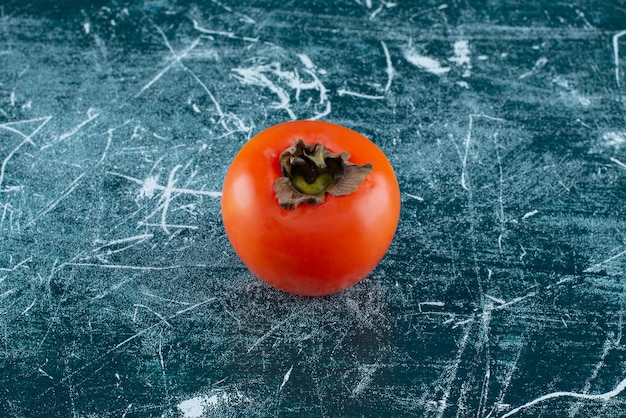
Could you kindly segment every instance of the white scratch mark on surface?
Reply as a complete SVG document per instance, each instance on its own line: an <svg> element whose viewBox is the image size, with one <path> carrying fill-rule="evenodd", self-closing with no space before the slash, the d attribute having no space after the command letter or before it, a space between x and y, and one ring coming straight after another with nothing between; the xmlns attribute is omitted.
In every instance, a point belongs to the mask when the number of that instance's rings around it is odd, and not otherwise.
<svg viewBox="0 0 626 418"><path fill-rule="evenodd" d="M21 315L26 315L32 308L35 304L37 300L37 298L35 298L28 307L25 308L21 313Z"/></svg>
<svg viewBox="0 0 626 418"><path fill-rule="evenodd" d="M386 68L387 78L388 76L387 82L385 86L384 91L386 94L390 90L391 86L395 73L394 67L393 66L391 57L387 46L385 42L381 41L381 44L385 55L387 67Z"/></svg>
<svg viewBox="0 0 626 418"><path fill-rule="evenodd" d="M251 131L252 127L247 125L238 117L231 113L225 114L219 102L204 82L200 79L198 75L187 67L182 61L183 58L187 57L190 53L200 41L200 37L195 40L183 53L177 54L161 28L157 26L156 29L162 38L165 45L171 53L174 61L165 70L169 69L172 65L177 64L195 80L201 87L212 102L219 117L219 122L226 131L232 133L228 125L228 120L232 120L236 126L236 131L247 133ZM161 78L162 74L157 77ZM138 95L142 92L140 91Z"/></svg>
<svg viewBox="0 0 626 418"><path fill-rule="evenodd" d="M288 371L285 374L283 378L283 380L279 388L279 390L280 392L288 381L289 381L290 377L292 371L294 366L292 365Z"/></svg>
<svg viewBox="0 0 626 418"><path fill-rule="evenodd" d="M609 159L620 167L624 169L626 169L626 163L623 162L614 157L612 157Z"/></svg>
<svg viewBox="0 0 626 418"><path fill-rule="evenodd" d="M28 257L12 267L0 267L0 271L8 272L12 272L15 271L29 262L32 261L32 257Z"/></svg>
<svg viewBox="0 0 626 418"><path fill-rule="evenodd" d="M494 308L496 310L504 309L505 308L518 303L530 297L532 297L536 295L534 291L523 296L517 297L509 301Z"/></svg>
<svg viewBox="0 0 626 418"><path fill-rule="evenodd" d="M122 287L126 284L133 281L133 279L132 278L128 278L124 280L113 285L109 287L109 289L93 297L93 300L97 300L102 299L108 295L109 293L114 292Z"/></svg>
<svg viewBox="0 0 626 418"><path fill-rule="evenodd" d="M167 227L167 223L166 219L167 217L167 213L173 197L172 195L174 187L176 183L175 176L176 172L183 166L181 165L176 165L171 171L169 176L167 185L164 190L161 199L162 203L161 220L161 226L165 233L169 235L169 231Z"/></svg>
<svg viewBox="0 0 626 418"><path fill-rule="evenodd" d="M131 402L126 408L124 412L121 417L121 418L125 418L130 411L133 405Z"/></svg>
<svg viewBox="0 0 626 418"><path fill-rule="evenodd" d="M518 342L519 346L511 365L508 369L506 374L503 379L501 389L496 401L493 404L492 409L489 414L484 417L486 418L490 418L494 413L498 413L510 408L510 405L503 402L503 400L513 378L513 375L516 370L524 348L527 343L523 340Z"/></svg>
<svg viewBox="0 0 626 418"><path fill-rule="evenodd" d="M507 220L504 209L505 205L504 200L504 189L505 183L503 171L502 161L499 150L500 146L497 140L498 137L497 132L493 136L495 148L496 158L499 172L498 191L499 216L500 220L500 234L498 240L498 246L501 253L503 250L503 243L504 237L506 233L506 226Z"/></svg>
<svg viewBox="0 0 626 418"><path fill-rule="evenodd" d="M295 103L300 102L301 91L319 91L319 104L324 106L323 110L319 111L308 119L312 120L319 119L329 114L332 108L327 89L318 77L318 73L325 74L325 70L316 70L316 66L307 54L296 54L304 67L302 71L311 78L307 81L302 79L297 68L290 70L283 70L280 63L276 62L254 65L247 68L235 68L231 70L239 82L245 85L251 85L266 88L276 95L279 101L273 104L273 108L286 111L291 119L298 119L293 109L290 95L284 85L290 89L295 90Z"/></svg>
<svg viewBox="0 0 626 418"><path fill-rule="evenodd" d="M576 14L578 15L580 19L584 22L585 26L590 29L594 29L595 28L588 20L583 12L577 9L575 9Z"/></svg>
<svg viewBox="0 0 626 418"><path fill-rule="evenodd" d="M403 50L403 54L404 58L410 63L419 68L436 75L442 75L447 73L450 71L450 67L443 67L438 60L433 58L421 55L416 51L410 47Z"/></svg>
<svg viewBox="0 0 626 418"><path fill-rule="evenodd" d="M371 13L369 18L370 20L374 20L377 15L383 10L384 4L381 3L378 8Z"/></svg>
<svg viewBox="0 0 626 418"><path fill-rule="evenodd" d="M456 322L452 328L453 329L455 329L461 326L466 325L473 322L474 320L474 318L470 318L465 320L457 322Z"/></svg>
<svg viewBox="0 0 626 418"><path fill-rule="evenodd" d="M521 219L524 220L525 220L538 214L540 212L537 210L533 210L524 214Z"/></svg>
<svg viewBox="0 0 626 418"><path fill-rule="evenodd" d="M177 164L170 172L166 186L158 184L158 177L150 176L143 180L138 179L133 177L114 172L107 172L107 174L117 176L136 183L142 186L137 198L152 198L157 190L162 192L159 202L156 208L141 224L145 226L151 224L144 222L160 211L161 213L159 225L168 235L170 225L167 221L167 214L172 201L178 194L187 194L197 196L206 196L216 198L221 197L221 192L197 190L175 187L176 183L175 174L182 166ZM194 225L178 225L178 227L195 229Z"/></svg>
<svg viewBox="0 0 626 418"><path fill-rule="evenodd" d="M466 191L471 191L467 181L467 165L469 156L469 152L471 147L472 141L472 133L474 121L474 118L479 117L487 119L493 121L505 122L506 120L499 118L481 114L469 114L469 121L468 132L465 139L464 144L464 154L462 160L461 185Z"/></svg>
<svg viewBox="0 0 626 418"><path fill-rule="evenodd" d="M217 0L211 0L211 2L220 7L224 10L228 12L233 14L239 18L239 20L245 23L250 24L257 24L256 20L251 17L247 15L234 10L233 9L233 8L229 6L224 4Z"/></svg>
<svg viewBox="0 0 626 418"><path fill-rule="evenodd" d="M303 53L299 54L297 54L297 56L301 62L307 69L311 70L315 68L315 66L309 56Z"/></svg>
<svg viewBox="0 0 626 418"><path fill-rule="evenodd" d="M616 347L613 333L609 333L607 337L603 346L603 350L600 358L586 382L581 393L588 394L591 388L592 383L597 377L600 372L606 365L606 359L611 350ZM568 416L573 417L577 415L579 410L582 406L582 401L572 406L570 409ZM566 322L563 320L564 324Z"/></svg>
<svg viewBox="0 0 626 418"><path fill-rule="evenodd" d="M161 296L155 294L145 289L141 291L141 294L149 297L158 299L165 302L177 304L186 306L193 305L192 303L188 302L180 301L168 298L165 298Z"/></svg>
<svg viewBox="0 0 626 418"><path fill-rule="evenodd" d="M379 13L385 8L390 9L388 8L396 7L397 3L389 1L385 1L381 0L379 7L372 12L369 17L370 20L374 20ZM371 10L371 0L370 3L370 7L369 7Z"/></svg>
<svg viewBox="0 0 626 418"><path fill-rule="evenodd" d="M469 187L467 183L467 164L472 137L473 121L473 115L469 115L469 121L468 132L466 136L464 148L465 150L464 155L462 161L461 184L462 188L466 190L466 191L470 191Z"/></svg>
<svg viewBox="0 0 626 418"><path fill-rule="evenodd" d="M163 331L161 330L159 337L158 354L162 370L162 374L165 385L167 389L166 374L165 369L166 371L165 363L162 350L163 338ZM168 322L164 320L165 323L169 326Z"/></svg>
<svg viewBox="0 0 626 418"><path fill-rule="evenodd" d="M181 265L159 266L142 266L130 265L110 264L82 263L73 262L69 263L64 263L58 267L55 271L65 266L86 267L93 267L107 269L131 270L140 271L162 271L167 270L178 269L186 266Z"/></svg>
<svg viewBox="0 0 626 418"><path fill-rule="evenodd" d="M462 360L463 355L465 351L470 331L472 327L470 326L465 328L464 333L461 339L457 353L454 361L448 369L445 381L446 386L443 392L441 399L437 402L439 406L437 415L439 418L443 417L448 406L448 400ZM471 321L471 319L467 321Z"/></svg>
<svg viewBox="0 0 626 418"><path fill-rule="evenodd" d="M204 82L192 71L187 67L180 62L181 67L193 77L196 82L200 85L207 95L213 104L220 119L220 123L224 128L225 130L229 130L226 121L226 115L223 111L220 104L217 100L213 94L208 88ZM237 117L231 113L229 113L229 117L233 120L238 127L241 132L249 132L252 128L245 125L242 120Z"/></svg>
<svg viewBox="0 0 626 418"><path fill-rule="evenodd" d="M37 369L38 373L39 373L45 377L49 378L50 380L54 380L54 378L46 372L40 367Z"/></svg>
<svg viewBox="0 0 626 418"><path fill-rule="evenodd" d="M148 311L153 314L169 327L171 328L171 325L164 316L155 311L151 308L145 305L141 304L135 304L133 305L135 309L133 317L133 323L134 321L135 323L138 310L140 308L146 309Z"/></svg>
<svg viewBox="0 0 626 418"><path fill-rule="evenodd" d="M422 311L422 307L425 306L443 307L445 306L445 302L435 301L427 301L423 302L419 302L418 304L418 308L421 313Z"/></svg>
<svg viewBox="0 0 626 418"><path fill-rule="evenodd" d="M257 346L271 335L278 329L286 323L287 323L287 321L291 319L293 315L289 315L288 317L274 326L267 332L262 336L255 341L249 348L246 353L249 353Z"/></svg>
<svg viewBox="0 0 626 418"><path fill-rule="evenodd" d="M490 301L483 304L483 309L481 327L479 337L478 350L486 350L485 373L483 377L481 392L478 410L481 415L486 408L488 400L491 375L491 362L492 362L490 354L489 343L490 325L492 317L493 305Z"/></svg>
<svg viewBox="0 0 626 418"><path fill-rule="evenodd" d="M386 60L386 67L387 81L385 86L383 89L384 94L380 95L373 95L356 92L342 88L337 90L337 93L340 97L345 95L360 98L372 100L381 100L385 99L385 94L389 92L395 75L395 71L393 66L391 57L387 45L382 40L381 43L385 56Z"/></svg>
<svg viewBox="0 0 626 418"><path fill-rule="evenodd" d="M567 277L560 279L556 284L556 285L560 285L561 284L573 281L573 278L571 277Z"/></svg>
<svg viewBox="0 0 626 418"><path fill-rule="evenodd" d="M512 410L501 416L501 418L507 418L514 415L519 412L547 400L563 397L572 397L578 399L600 401L607 401L616 396L626 389L626 377L612 390L608 392L600 394L592 395L581 393L562 391L550 393L539 397L525 404L515 408Z"/></svg>
<svg viewBox="0 0 626 418"><path fill-rule="evenodd" d="M484 296L492 301L498 303L499 305L503 305L507 302L504 300L499 298L486 294Z"/></svg>
<svg viewBox="0 0 626 418"><path fill-rule="evenodd" d="M286 111L291 120L296 120L297 118L293 110L291 109L289 96L284 89L278 86L264 74L267 72L273 72L280 71L280 67L278 63L273 65L259 65L247 68L236 68L231 70L238 75L235 76L242 84L249 85L253 85L267 88L278 97L279 101L272 106L276 109L281 109Z"/></svg>
<svg viewBox="0 0 626 418"><path fill-rule="evenodd" d="M324 110L311 117L310 120L316 120L326 116L331 113L331 103L328 97L327 90L323 83L320 80L317 75L312 69L306 68L304 71L313 78L313 83L307 83L303 85L298 85L297 92L304 88L313 89L317 89L319 92L319 103L326 105Z"/></svg>
<svg viewBox="0 0 626 418"><path fill-rule="evenodd" d="M129 337L116 345L105 354L106 355L107 355L114 352L123 346L134 340L152 329L159 325L159 323L157 323L136 333L130 337ZM66 377L68 378L72 375L70 375Z"/></svg>
<svg viewBox="0 0 626 418"><path fill-rule="evenodd" d="M621 257L626 256L626 250L623 251L588 268L583 271L585 273L594 273L599 271L602 266L608 263Z"/></svg>
<svg viewBox="0 0 626 418"><path fill-rule="evenodd" d="M214 297L210 298L203 301L190 306L187 308L177 311L174 315L170 317L170 319L174 318L189 311L197 309L199 307L209 303L215 300L216 298Z"/></svg>
<svg viewBox="0 0 626 418"><path fill-rule="evenodd" d="M615 77L618 89L620 86L620 81L619 58L619 40L622 36L626 35L626 29L615 34L612 39L614 55Z"/></svg>
<svg viewBox="0 0 626 418"><path fill-rule="evenodd" d="M107 247L116 246L121 244L125 244L133 242L136 243L140 243L150 239L155 236L152 234L141 234L133 236L109 241L103 243L99 242L102 245L92 250L94 253L102 249Z"/></svg>
<svg viewBox="0 0 626 418"><path fill-rule="evenodd" d="M412 194L406 193L404 193L406 196L412 199L422 202L425 201L423 200L425 199L420 196Z"/></svg>
<svg viewBox="0 0 626 418"><path fill-rule="evenodd" d="M9 214L9 221L12 225L12 216L13 210L12 206L8 203L7 203L3 205L2 215L0 218L0 230L4 229L3 228L4 222L7 217L7 214ZM2 191L0 188L0 192Z"/></svg>
<svg viewBox="0 0 626 418"><path fill-rule="evenodd" d="M372 95L355 92L342 88L337 90L337 94L340 96L350 96L364 99L375 100L381 100L385 99L385 96L379 95Z"/></svg>
<svg viewBox="0 0 626 418"><path fill-rule="evenodd" d="M140 96L154 84L161 79L163 75L169 71L175 64L180 64L182 59L188 56L191 51L200 43L201 39L198 37L186 48L179 54L173 53L173 56L170 62L149 81L136 93L134 97L137 98ZM158 29L161 34L164 33L159 29Z"/></svg>
<svg viewBox="0 0 626 418"><path fill-rule="evenodd" d="M28 144L35 146L35 142L31 139L52 119L51 115L47 117L37 118L33 119L0 124L0 129L2 129L16 134L23 138L23 141L12 150L9 153L5 158L0 166L0 192L6 191L3 187L3 185L6 167L9 161L19 150L23 145ZM38 123L37 127L28 135L13 126L17 125L26 124L27 123Z"/></svg>
<svg viewBox="0 0 626 418"><path fill-rule="evenodd" d="M251 38L252 37L239 36L232 32L226 31L221 31L208 29L201 27L199 23L195 20L192 20L193 25L194 29L204 34L212 36L220 36L232 39L242 40L248 42L259 42L259 37Z"/></svg>
<svg viewBox="0 0 626 418"><path fill-rule="evenodd" d="M380 364L371 364L369 365L364 365L359 367L361 377L358 382L356 386L351 390L351 395L352 397L360 395L372 382L372 377L375 372L380 368Z"/></svg>
<svg viewBox="0 0 626 418"><path fill-rule="evenodd" d="M73 136L80 131L80 130L91 122L99 117L99 113L94 113L94 108L89 108L87 111L87 118L69 131L64 133L59 136L57 141L42 146L42 150L65 140Z"/></svg>
<svg viewBox="0 0 626 418"><path fill-rule="evenodd" d="M74 179L71 183L62 193L59 197L54 200L43 210L34 217L31 221L26 224L27 227L31 226L39 219L44 216L55 208L62 201L74 191L78 186L79 182L86 173L81 173L78 177Z"/></svg>
<svg viewBox="0 0 626 418"><path fill-rule="evenodd" d="M107 132L107 141L103 151L100 159L96 165L98 165L102 163L106 158L107 154L112 142L113 136L114 128L110 128Z"/></svg>
<svg viewBox="0 0 626 418"><path fill-rule="evenodd" d="M156 323L143 329L122 341L104 353L98 356L81 367L68 374L59 381L59 385L70 379L75 375L89 367L99 360L111 354L127 344L138 338L153 329L159 326L161 322ZM213 297L195 304L185 309L180 310L169 316L165 319L172 320L192 310L194 310L215 300L217 298ZM54 388L49 388L43 393L46 393Z"/></svg>
<svg viewBox="0 0 626 418"><path fill-rule="evenodd" d="M182 229L197 230L199 226L195 225L177 224L165 223L167 224L159 223L149 223L144 221L140 221L139 223L138 221L138 226L142 226L162 228L164 227L168 230L173 229Z"/></svg>
<svg viewBox="0 0 626 418"><path fill-rule="evenodd" d="M547 64L548 60L546 57L540 57L535 63L533 67L530 71L528 71L520 76L519 75L519 79L523 79L534 74L541 69Z"/></svg>
<svg viewBox="0 0 626 418"><path fill-rule="evenodd" d="M325 109L323 111L316 114L310 118L308 119L311 120L318 120L326 116L331 113L332 108L331 103L332 102L328 101L327 100Z"/></svg>

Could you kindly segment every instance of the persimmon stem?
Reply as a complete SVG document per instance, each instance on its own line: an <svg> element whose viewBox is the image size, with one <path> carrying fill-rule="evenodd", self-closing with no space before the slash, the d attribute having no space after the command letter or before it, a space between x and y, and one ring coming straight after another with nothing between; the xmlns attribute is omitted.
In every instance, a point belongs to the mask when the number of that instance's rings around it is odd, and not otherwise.
<svg viewBox="0 0 626 418"><path fill-rule="evenodd" d="M300 138L295 144L281 153L279 161L283 176L276 180L274 188L279 204L286 209L294 209L301 203L319 204L323 202L327 193L337 197L351 194L361 185L367 176L373 169L371 164L357 165L349 161L350 156L347 152L335 153L329 151L321 144L308 145Z"/></svg>
<svg viewBox="0 0 626 418"><path fill-rule="evenodd" d="M299 175L293 176L292 183L295 189L304 194L311 194L315 195L318 194L323 193L333 184L334 180L332 174L328 172L323 172L315 176L314 181L309 181L303 176Z"/></svg>

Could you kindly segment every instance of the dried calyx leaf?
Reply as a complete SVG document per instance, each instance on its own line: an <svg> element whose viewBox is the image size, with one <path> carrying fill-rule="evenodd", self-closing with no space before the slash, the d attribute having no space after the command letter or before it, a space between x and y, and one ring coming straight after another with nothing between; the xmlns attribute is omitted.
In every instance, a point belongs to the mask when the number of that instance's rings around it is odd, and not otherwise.
<svg viewBox="0 0 626 418"><path fill-rule="evenodd" d="M371 164L357 165L349 161L350 154L344 151L339 154L328 151L322 144L307 145L303 140L299 139L295 144L281 153L279 161L283 176L277 179L274 184L274 188L279 204L286 209L294 209L301 203L320 204L325 200L326 193L336 196L348 195L355 191L363 182L373 169Z"/></svg>

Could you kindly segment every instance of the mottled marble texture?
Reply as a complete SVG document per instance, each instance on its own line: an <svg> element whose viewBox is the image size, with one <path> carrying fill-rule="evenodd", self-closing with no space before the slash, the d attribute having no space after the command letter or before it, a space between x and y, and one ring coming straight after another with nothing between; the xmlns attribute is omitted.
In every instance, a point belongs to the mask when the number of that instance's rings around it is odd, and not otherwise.
<svg viewBox="0 0 626 418"><path fill-rule="evenodd" d="M380 0L304 1L128 1L58 2L4 0L0 6L0 416L12 417L249 417L253 416L388 417L620 417L626 415L626 355L623 332L626 297L626 11L625 1L384 1ZM396 169L404 201L400 224L389 253L372 275L344 293L319 299L298 298L273 290L254 278L237 259L225 236L220 217L220 187L230 159L253 134L277 122L316 118L343 124L368 136L386 152Z"/></svg>

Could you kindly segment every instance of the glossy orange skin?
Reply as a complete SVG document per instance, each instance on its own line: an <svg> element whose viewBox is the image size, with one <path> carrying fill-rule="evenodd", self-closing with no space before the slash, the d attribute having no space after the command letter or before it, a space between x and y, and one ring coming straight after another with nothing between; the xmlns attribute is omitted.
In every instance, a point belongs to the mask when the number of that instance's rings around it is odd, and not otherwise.
<svg viewBox="0 0 626 418"><path fill-rule="evenodd" d="M276 125L258 134L243 146L233 161L225 177L222 194L222 216L227 235L236 253L251 272L271 286L289 293L306 296L330 295L350 287L368 275L384 256L395 234L400 212L400 192L393 168L382 151L372 142L358 133L341 126L319 121L294 121ZM328 195L321 205L300 204L295 210L283 209L278 203L273 190L274 181L282 175L278 160L280 153L295 143L297 139L302 139L309 144L320 143L333 152L349 151L351 163L359 164L372 163L373 170L355 192L349 195L336 197Z"/></svg>

